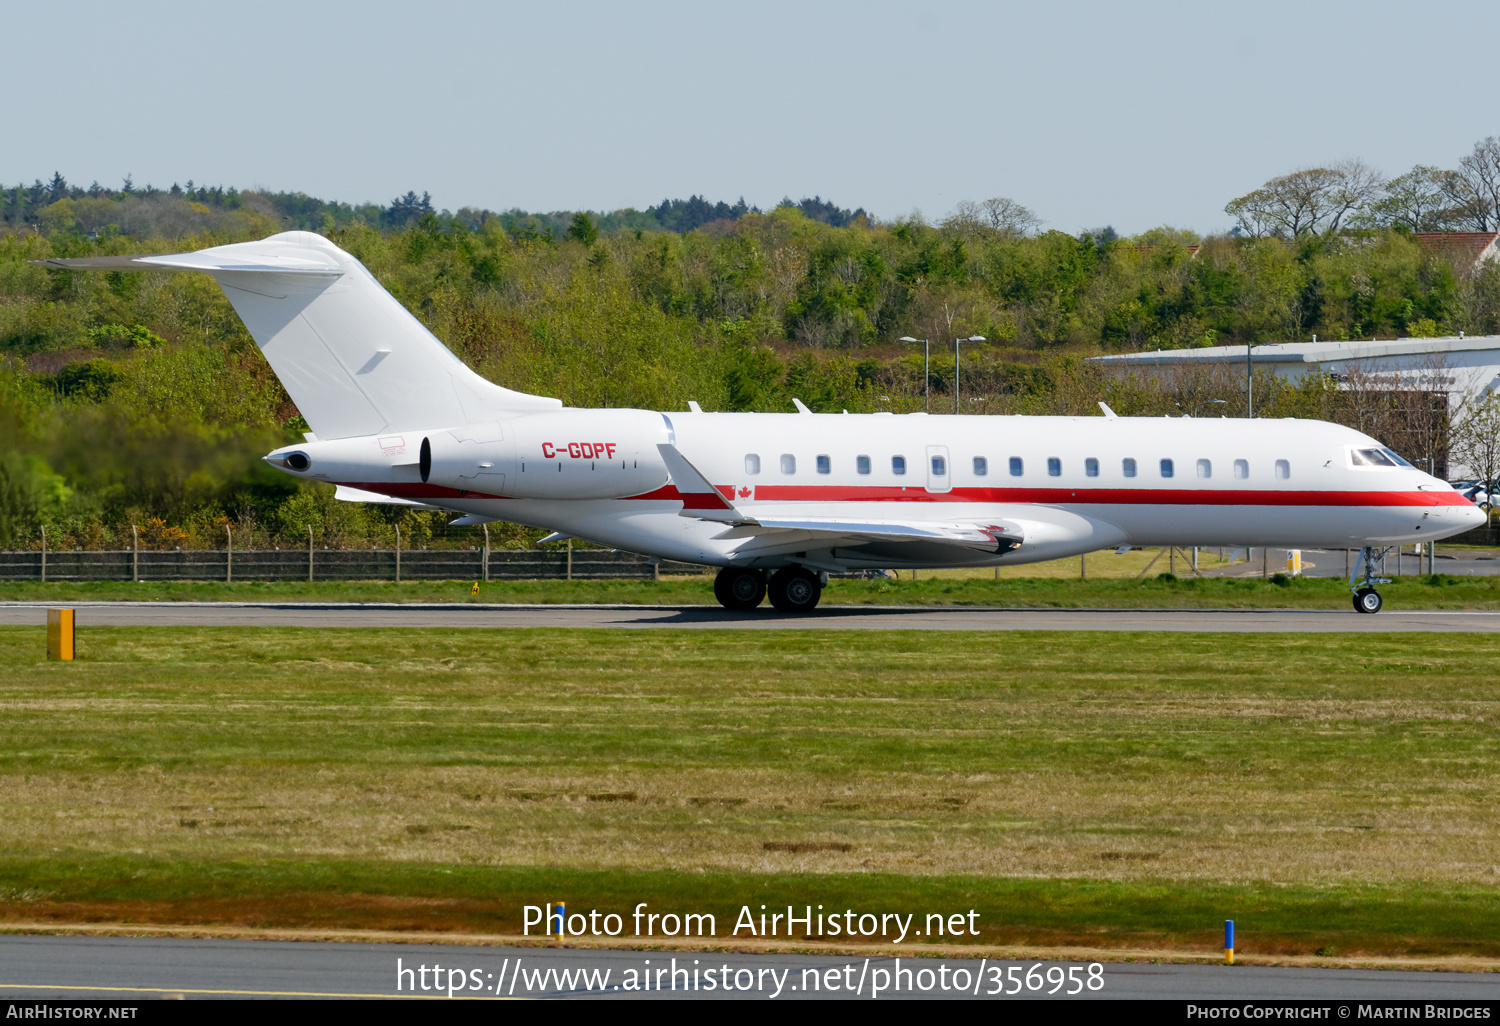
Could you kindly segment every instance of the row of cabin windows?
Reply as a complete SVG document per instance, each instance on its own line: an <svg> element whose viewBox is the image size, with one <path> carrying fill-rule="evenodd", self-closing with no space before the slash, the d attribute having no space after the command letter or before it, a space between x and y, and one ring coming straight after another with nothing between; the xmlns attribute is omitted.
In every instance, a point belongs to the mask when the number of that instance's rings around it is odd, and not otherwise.
<svg viewBox="0 0 1500 1026"><path fill-rule="evenodd" d="M796 474L796 457L792 454L782 454L779 461L780 473L788 476ZM1235 458L1231 464L1234 479L1248 479L1250 471L1249 461ZM762 468L759 454L746 454L745 459L745 473L751 476L759 475ZM1198 458L1195 468L1197 478L1210 479L1213 475L1212 460ZM1274 473L1277 480L1291 479L1289 460L1274 460ZM1122 475L1127 478L1135 478L1138 473L1138 464L1135 458L1123 458L1121 465ZM936 455L931 457L931 469L933 476L941 477L947 474L946 458ZM831 456L824 454L815 456L816 472L821 475L831 474ZM1174 459L1165 458L1158 461L1161 478L1172 478L1176 475ZM891 458L892 475L899 476L906 475L907 463L906 457L897 455ZM869 475L872 471L871 457L859 454L856 458L856 470L859 475ZM1086 477L1098 477L1101 471L1098 458L1086 458L1083 463ZM1009 476L1020 477L1024 475L1024 460L1020 457L1009 457ZM987 457L977 456L973 458L973 475L982 477L988 474ZM1056 456L1046 460L1048 476L1059 477L1062 473L1062 460Z"/></svg>

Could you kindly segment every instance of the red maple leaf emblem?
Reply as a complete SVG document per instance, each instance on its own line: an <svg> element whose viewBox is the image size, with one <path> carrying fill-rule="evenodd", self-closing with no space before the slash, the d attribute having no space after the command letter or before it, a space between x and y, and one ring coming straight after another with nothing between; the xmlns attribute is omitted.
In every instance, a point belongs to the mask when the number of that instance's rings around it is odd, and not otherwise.
<svg viewBox="0 0 1500 1026"><path fill-rule="evenodd" d="M748 487L741 487L738 491L738 496L741 498L748 498L751 494L751 489Z"/></svg>

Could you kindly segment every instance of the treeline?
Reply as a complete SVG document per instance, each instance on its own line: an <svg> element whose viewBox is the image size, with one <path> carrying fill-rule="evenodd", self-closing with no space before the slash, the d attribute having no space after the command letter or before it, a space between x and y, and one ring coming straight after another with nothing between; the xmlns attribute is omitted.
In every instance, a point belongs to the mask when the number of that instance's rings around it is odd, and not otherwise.
<svg viewBox="0 0 1500 1026"><path fill-rule="evenodd" d="M477 371L512 388L559 397L571 405L681 409L692 399L710 410L790 410L793 396L819 411L910 411L924 407L923 347L900 343L902 335L932 340L931 409L951 411L955 384L952 338L986 337L961 349L960 381L964 412L1096 414L1100 398L1123 414L1244 413L1243 383L1232 376L1121 381L1083 361L1091 353L1236 342L1500 331L1500 275L1422 244L1400 225L1354 227L1346 216L1335 230L1208 237L1166 227L1125 239L1106 229L1075 234L1040 230L1037 215L1009 199L964 204L936 223L914 215L884 224L816 199L763 212L670 200L646 212L657 228L575 211L556 223L442 214L414 192L385 207L328 214L328 205L297 207L265 194L195 186L179 190L79 190L58 178L40 191L8 189L0 261L0 546L36 545L43 523L56 546L118 547L137 524L147 545L221 546L229 524L239 545L303 545L312 526L321 546L390 545L396 523L412 544L471 544L475 529L444 529L442 516L336 503L327 487L298 483L265 467L258 457L306 427L213 281L201 275L154 273L87 274L45 269L27 262L52 256L181 251L260 237L291 226L317 228L355 255L417 316ZM1403 398L1375 396L1351 407L1348 390L1315 383L1293 389L1269 379L1257 382L1257 415L1336 418L1388 436L1415 460L1442 448L1439 427L1400 439ZM659 223L677 215L710 218L689 231L664 230ZM535 534L491 527L493 543L521 544ZM173 228L182 209L198 219Z"/></svg>
<svg viewBox="0 0 1500 1026"><path fill-rule="evenodd" d="M0 230L73 231L90 236L172 237L196 230L302 230L328 232L356 225L390 231L418 223L445 232L459 225L475 231L488 219L496 219L512 237L555 241L565 235L579 213L605 233L623 230L690 232L716 221L733 221L748 213L762 213L740 198L737 203L711 202L698 195L683 199L666 199L641 211L631 208L599 213L570 211L530 212L516 208L500 212L464 206L456 212L434 209L429 192L409 191L386 205L322 200L299 192L276 192L174 183L163 190L149 184L138 187L128 175L118 189L105 188L96 181L86 188L69 182L58 171L46 182L0 187ZM839 228L867 216L863 208L848 210L817 196L794 202L787 196L777 206L795 209L805 217Z"/></svg>

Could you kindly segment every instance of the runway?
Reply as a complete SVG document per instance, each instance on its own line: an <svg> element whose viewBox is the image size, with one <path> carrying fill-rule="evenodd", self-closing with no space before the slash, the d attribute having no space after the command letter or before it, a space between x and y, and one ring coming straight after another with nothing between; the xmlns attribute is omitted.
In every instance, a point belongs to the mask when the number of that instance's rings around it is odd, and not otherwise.
<svg viewBox="0 0 1500 1026"><path fill-rule="evenodd" d="M1256 633L1317 633L1500 632L1500 610L1391 610L1363 616L1350 610L1221 610L1029 609L962 607L825 606L806 616L787 616L767 606L748 613L727 611L715 606L262 603L119 602L74 602L79 630L94 626L213 626L531 628L835 629L839 630L1136 631ZM0 625L42 625L52 604L0 602Z"/></svg>
<svg viewBox="0 0 1500 1026"><path fill-rule="evenodd" d="M447 998L447 985L456 982L455 997L852 998L890 997L1076 1000L1125 999L1251 1001L1284 1000L1402 1000L1493 1001L1500 999L1500 974L1134 963L1105 963L1091 973L1085 962L1043 962L1039 975L1065 981L1029 989L1023 974L1037 963L962 959L895 958L686 952L194 939L0 935L0 998L72 1000L186 998ZM630 981L662 969L662 990L630 991ZM680 970L671 988L672 968Z"/></svg>

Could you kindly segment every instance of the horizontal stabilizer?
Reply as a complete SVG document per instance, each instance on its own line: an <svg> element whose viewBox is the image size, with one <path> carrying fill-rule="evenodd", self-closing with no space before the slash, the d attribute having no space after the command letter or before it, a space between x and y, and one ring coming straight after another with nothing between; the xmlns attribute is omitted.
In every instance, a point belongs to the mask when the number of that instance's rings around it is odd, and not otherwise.
<svg viewBox="0 0 1500 1026"><path fill-rule="evenodd" d="M337 485L335 498L342 501L378 504L387 504L403 506L424 510L437 510L441 508L414 501L341 485Z"/></svg>
<svg viewBox="0 0 1500 1026"><path fill-rule="evenodd" d="M207 250L199 253L107 256L76 258L56 258L29 262L39 265L62 269L85 270L188 270L206 272L266 272L321 275L333 278L344 272L333 260L273 254L240 257Z"/></svg>

